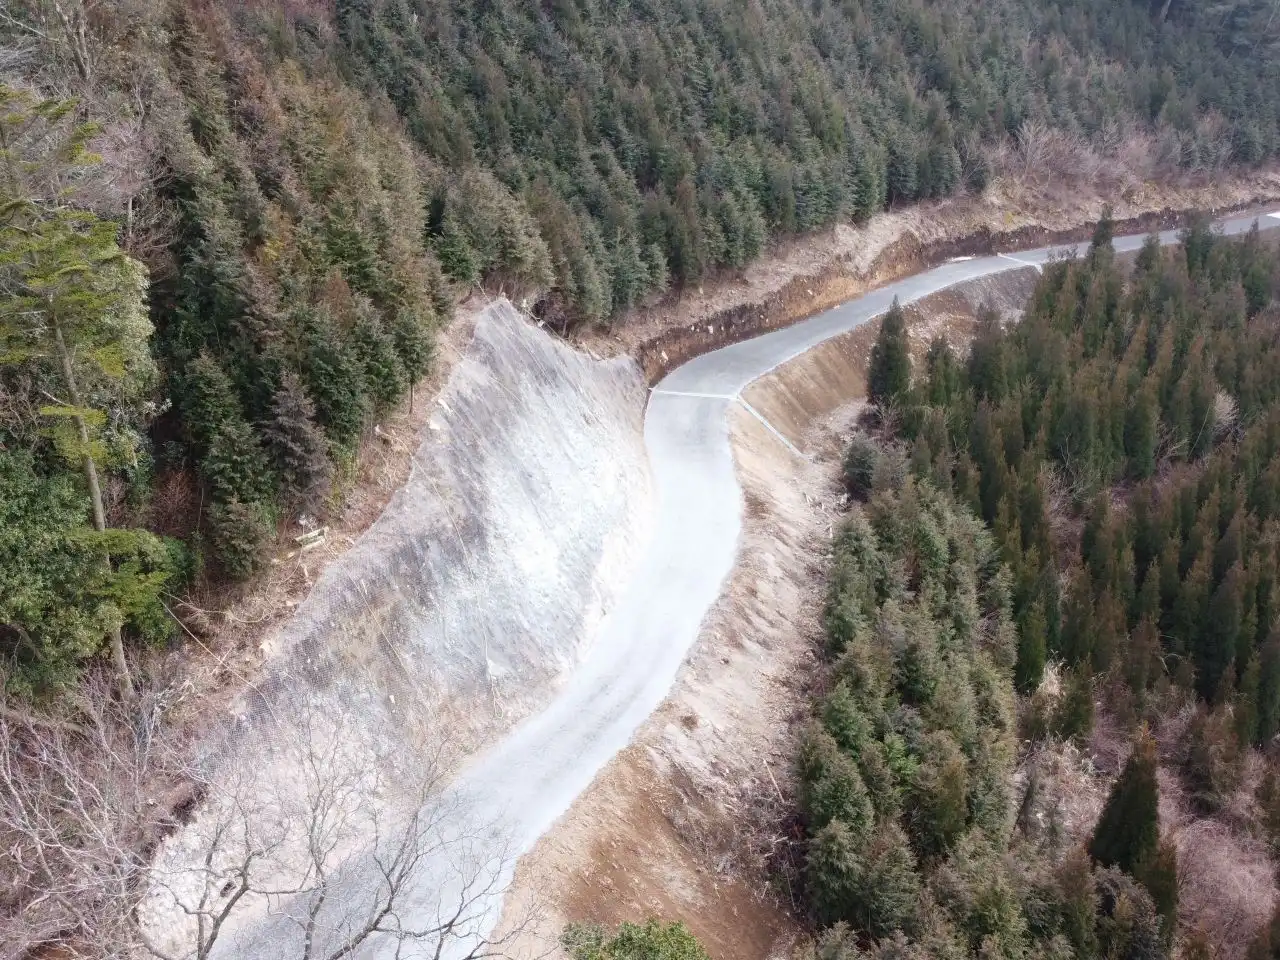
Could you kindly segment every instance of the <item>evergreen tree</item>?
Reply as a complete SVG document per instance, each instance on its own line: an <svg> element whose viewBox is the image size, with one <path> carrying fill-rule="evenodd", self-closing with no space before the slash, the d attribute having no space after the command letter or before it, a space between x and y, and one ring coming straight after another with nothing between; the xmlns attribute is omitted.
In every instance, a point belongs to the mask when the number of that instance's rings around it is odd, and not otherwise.
<svg viewBox="0 0 1280 960"><path fill-rule="evenodd" d="M1269 744L1280 732L1280 632L1272 631L1261 651L1260 662L1257 709L1257 739L1261 745Z"/></svg>
<svg viewBox="0 0 1280 960"><path fill-rule="evenodd" d="M323 434L315 422L315 409L296 374L285 372L273 400L271 420L263 430L275 465L276 476L288 503L296 509L313 511L322 503L328 494L333 472Z"/></svg>
<svg viewBox="0 0 1280 960"><path fill-rule="evenodd" d="M246 579L261 565L262 550L271 533L267 518L258 504L248 504L234 498L216 503L210 508L208 516L215 555L228 575L235 579Z"/></svg>
<svg viewBox="0 0 1280 960"><path fill-rule="evenodd" d="M1094 698L1091 663L1088 659L1067 673L1063 681L1063 690L1052 719L1053 732L1064 739L1084 739L1092 732L1095 716Z"/></svg>
<svg viewBox="0 0 1280 960"><path fill-rule="evenodd" d="M105 539L106 514L99 469L108 454L100 434L109 417L99 404L142 395L155 373L146 343L152 328L145 309L145 272L118 247L116 225L71 205L63 182L76 179L95 159L86 147L96 128L74 122L75 102L55 99L40 100L0 83L0 366L19 366L30 372L37 384L39 411L62 457L79 468L85 481L94 531ZM105 629L123 695L132 700L135 690L125 655L120 622L108 620Z"/></svg>
<svg viewBox="0 0 1280 960"><path fill-rule="evenodd" d="M834 820L839 820L857 835L864 835L872 824L873 812L870 800L856 763L848 754L840 750L833 739L825 732L813 731L808 737L801 759L802 781L802 806L811 828L817 830Z"/></svg>
<svg viewBox="0 0 1280 960"><path fill-rule="evenodd" d="M267 460L252 429L241 419L230 419L221 424L211 440L208 452L201 462L201 474L209 485L212 502L225 503L235 499L245 503L258 503L268 498L271 487L271 479Z"/></svg>
<svg viewBox="0 0 1280 960"><path fill-rule="evenodd" d="M225 423L243 418L243 410L231 379L217 362L208 353L203 353L188 364L184 372L182 396L183 418L191 443L202 453L207 451L214 437Z"/></svg>
<svg viewBox="0 0 1280 960"><path fill-rule="evenodd" d="M1113 785L1089 846L1090 855L1103 866L1115 866L1132 875L1138 866L1152 862L1158 854L1159 844L1158 784L1157 779L1158 759L1156 742L1145 730L1135 741L1132 752L1121 775Z"/></svg>
<svg viewBox="0 0 1280 960"><path fill-rule="evenodd" d="M365 367L359 354L349 345L326 316L319 314L309 318L305 334L307 354L304 369L305 386L316 407L318 419L328 437L337 449L348 454L353 452L369 416L371 404L366 392Z"/></svg>
<svg viewBox="0 0 1280 960"><path fill-rule="evenodd" d="M1155 473L1158 436L1158 411L1152 391L1143 389L1135 395L1127 412L1125 431L1125 450L1130 474L1139 479L1148 479Z"/></svg>
<svg viewBox="0 0 1280 960"><path fill-rule="evenodd" d="M1015 685L1021 693L1032 693L1039 685L1043 675L1047 657L1047 626L1042 603L1036 600L1032 605L1019 630L1019 641L1015 680Z"/></svg>
<svg viewBox="0 0 1280 960"><path fill-rule="evenodd" d="M418 308L406 305L395 309L390 325L396 351L406 376L412 404L414 386L428 371L434 355L434 344L433 337L434 323L430 315Z"/></svg>
<svg viewBox="0 0 1280 960"><path fill-rule="evenodd" d="M896 298L884 317L870 356L868 372L868 397L871 402L881 406L888 406L896 403L904 397L909 387L910 373L909 340L907 336L904 313Z"/></svg>
<svg viewBox="0 0 1280 960"><path fill-rule="evenodd" d="M408 385L403 364L396 350L394 340L383 327L381 320L369 306L361 311L362 315L354 328L352 340L354 352L363 366L363 383L372 402L375 412L382 412L390 408L405 391Z"/></svg>
<svg viewBox="0 0 1280 960"><path fill-rule="evenodd" d="M899 128L891 134L887 146L888 153L886 171L887 199L890 204L900 204L915 200L919 195L919 168L918 157L906 134Z"/></svg>

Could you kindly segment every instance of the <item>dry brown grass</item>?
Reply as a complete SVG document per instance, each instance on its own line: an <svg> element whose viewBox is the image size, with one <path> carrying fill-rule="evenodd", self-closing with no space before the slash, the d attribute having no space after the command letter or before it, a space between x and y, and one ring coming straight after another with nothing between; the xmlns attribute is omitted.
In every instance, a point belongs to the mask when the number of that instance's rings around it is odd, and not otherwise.
<svg viewBox="0 0 1280 960"><path fill-rule="evenodd" d="M1179 914L1183 928L1203 931L1213 946L1217 960L1241 960L1258 929L1269 920L1277 898L1275 870L1268 847L1240 823L1231 823L1242 809L1252 808L1252 796L1242 788L1223 811L1212 817L1196 816L1176 775L1167 768L1161 768L1161 830L1173 839L1178 851L1179 879Z"/></svg>
<svg viewBox="0 0 1280 960"><path fill-rule="evenodd" d="M1162 764L1159 775L1161 833L1174 841L1178 854L1180 927L1184 937L1194 931L1204 934L1217 960L1242 960L1259 927L1268 922L1278 898L1276 867L1259 828L1255 791L1266 763L1259 753L1250 753L1241 785L1217 813L1208 817L1197 812L1182 783L1177 764L1195 707L1174 699L1153 728L1161 749ZM1023 757L1015 780L1020 789L1033 765L1038 769L1045 809L1040 812L1041 820L1052 816L1068 838L1077 844L1089 841L1112 784L1130 754L1133 732L1104 707L1100 711L1087 747L1053 742L1035 746Z"/></svg>

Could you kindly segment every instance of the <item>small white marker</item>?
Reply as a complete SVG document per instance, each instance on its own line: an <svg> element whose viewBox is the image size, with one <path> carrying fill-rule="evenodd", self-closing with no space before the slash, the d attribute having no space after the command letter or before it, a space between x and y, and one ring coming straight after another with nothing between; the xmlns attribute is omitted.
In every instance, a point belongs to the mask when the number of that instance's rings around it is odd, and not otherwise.
<svg viewBox="0 0 1280 960"><path fill-rule="evenodd" d="M1275 212L1271 212L1266 215L1271 218L1280 219L1280 211Z"/></svg>
<svg viewBox="0 0 1280 960"><path fill-rule="evenodd" d="M1003 253L996 254L999 258L1014 262L1026 267L1031 267L1039 273L1043 273L1043 269L1040 264L1024 260L1018 257Z"/></svg>

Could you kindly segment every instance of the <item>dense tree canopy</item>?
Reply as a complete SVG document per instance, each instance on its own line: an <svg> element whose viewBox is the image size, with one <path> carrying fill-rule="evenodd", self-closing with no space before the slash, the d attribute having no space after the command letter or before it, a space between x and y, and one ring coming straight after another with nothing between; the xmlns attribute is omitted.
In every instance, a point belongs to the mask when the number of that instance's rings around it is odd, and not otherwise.
<svg viewBox="0 0 1280 960"><path fill-rule="evenodd" d="M808 832L805 898L823 931L813 949L814 960L988 957L1168 957L1177 908L1176 866L1171 847L1160 846L1156 823L1155 756L1151 741L1141 740L1093 843L1094 864L1084 849L1067 846L1060 828L1043 822L1053 803L1038 796L1034 771L1015 805L1014 661L1018 651L1009 576L995 539L972 511L926 480L915 480L900 450L863 438L857 444L874 480L836 540L825 617L831 684L803 738L797 763L801 814Z"/></svg>
<svg viewBox="0 0 1280 960"><path fill-rule="evenodd" d="M1279 148L1280 64L1273 48L1280 27L1263 0L1200 2L846 0L812 5L788 0L555 0L537 5L506 0L340 0L335 5L13 0L0 22L5 91L57 91L58 116L86 134L79 149L100 151L101 163L69 164L38 137L4 145L18 172L59 203L10 209L39 228L3 237L11 283L30 244L93 264L92 281L70 272L86 339L72 352L83 404L54 389L33 408L29 363L0 373L0 449L24 452L38 480L60 485L68 457L94 450L104 516L188 541L210 577L249 576L281 524L325 509L368 430L431 366L433 336L459 294L480 281L519 295L557 324L609 319L676 286L746 265L777 238L870 216L886 206L982 189L994 173L1070 174L1123 167L1142 180L1269 161ZM1134 471L1153 469L1161 437L1146 412L1170 398L1146 396L1123 427ZM1230 629L1234 594L1212 570L1209 599ZM1057 607L1041 597L1048 652L1058 652ZM1191 389L1178 416L1188 424L1212 398ZM1069 422L1055 439L1079 463L1081 438ZM1266 276L1245 278L1246 299L1265 295ZM1187 442L1210 447L1213 431L1197 431ZM1019 623L1032 616L1019 594Z"/></svg>
<svg viewBox="0 0 1280 960"><path fill-rule="evenodd" d="M1163 250L1152 240L1128 270L1103 242L1082 257L1047 268L1021 323L1004 330L993 316L979 329L965 362L958 362L944 344L935 345L913 389L914 402L904 421L917 473L965 498L992 525L1013 573L1013 608L1024 638L1020 677L1025 689L1034 685L1044 661L1039 633L1051 655L1111 675L1128 688L1136 709L1154 688L1172 683L1189 687L1211 705L1245 698L1248 739L1259 743L1273 735L1280 691L1273 667L1277 567L1271 530L1280 520L1276 491L1280 384L1280 342L1276 339L1273 294L1280 282L1280 258L1256 232L1236 241L1218 238L1202 224L1188 229L1181 246Z"/></svg>
<svg viewBox="0 0 1280 960"><path fill-rule="evenodd" d="M927 956L955 955L953 938L969 922L952 905L983 898L984 884L1006 882L1013 898L997 926L1010 955L1058 951L1053 938L1063 936L1076 956L1109 955L1124 912L1126 955L1167 956L1176 929L1179 895L1177 851L1159 832L1158 748L1141 722L1198 701L1184 735L1161 745L1199 813L1213 813L1238 793L1247 747L1274 739L1280 704L1276 539L1280 445L1279 259L1272 241L1257 232L1229 240L1196 223L1169 249L1151 240L1131 262L1115 256L1106 220L1086 253L1045 268L1020 323L1005 325L993 313L982 318L964 357L941 341L933 343L899 404L896 434L854 440L844 467L849 490L867 502L837 541L827 616L834 685L801 752L802 811L809 828L810 903L818 920L834 926L819 946L819 957L861 956L868 936L888 956L887 931L901 929ZM990 688L1006 698L1014 685L1030 695L1025 716L1031 736L1080 737L1093 723L1095 700L1137 733L1133 751L1111 792L1087 849L1059 863L1052 888L1035 886L1048 848L1037 833L1034 770L1012 829L1007 797L976 798L983 748L1003 742L977 687L966 691L961 655L989 664ZM1050 659L1065 661L1051 715L1040 716L1040 681ZM949 532L969 509L980 518L971 542L986 546L958 551ZM1280 822L1274 771L1258 792L1268 823ZM875 762L867 741L902 744L906 760ZM893 848L894 827L908 847L887 874L874 851ZM880 806L885 783L901 784L892 807ZM1008 784L1009 766L996 757L994 783ZM982 851L984 869L967 875L962 864ZM958 618L964 599L983 613ZM989 953L980 936L968 948Z"/></svg>

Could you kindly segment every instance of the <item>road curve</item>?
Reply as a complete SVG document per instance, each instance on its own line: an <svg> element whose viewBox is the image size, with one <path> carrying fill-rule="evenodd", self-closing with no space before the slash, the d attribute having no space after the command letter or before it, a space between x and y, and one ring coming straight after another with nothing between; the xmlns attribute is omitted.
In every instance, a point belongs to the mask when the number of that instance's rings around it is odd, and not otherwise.
<svg viewBox="0 0 1280 960"><path fill-rule="evenodd" d="M465 806L483 821L500 821L507 841L515 854L526 852L570 806L666 696L706 614L733 567L741 525L742 495L735 474L726 413L748 384L827 339L846 332L885 312L896 296L904 305L960 282L1043 263L1074 248L1063 246L951 262L889 285L801 323L699 356L673 371L652 390L643 428L656 499L652 535L618 603L604 620L586 658L552 702L466 766L457 788ZM1229 234L1247 231L1256 220L1251 216L1222 221L1217 227ZM1140 248L1144 236L1119 237L1114 244L1121 252ZM1280 227L1280 220L1263 215L1260 228ZM496 922L500 904L496 896L487 922ZM1163 244L1177 241L1172 231L1159 235Z"/></svg>

